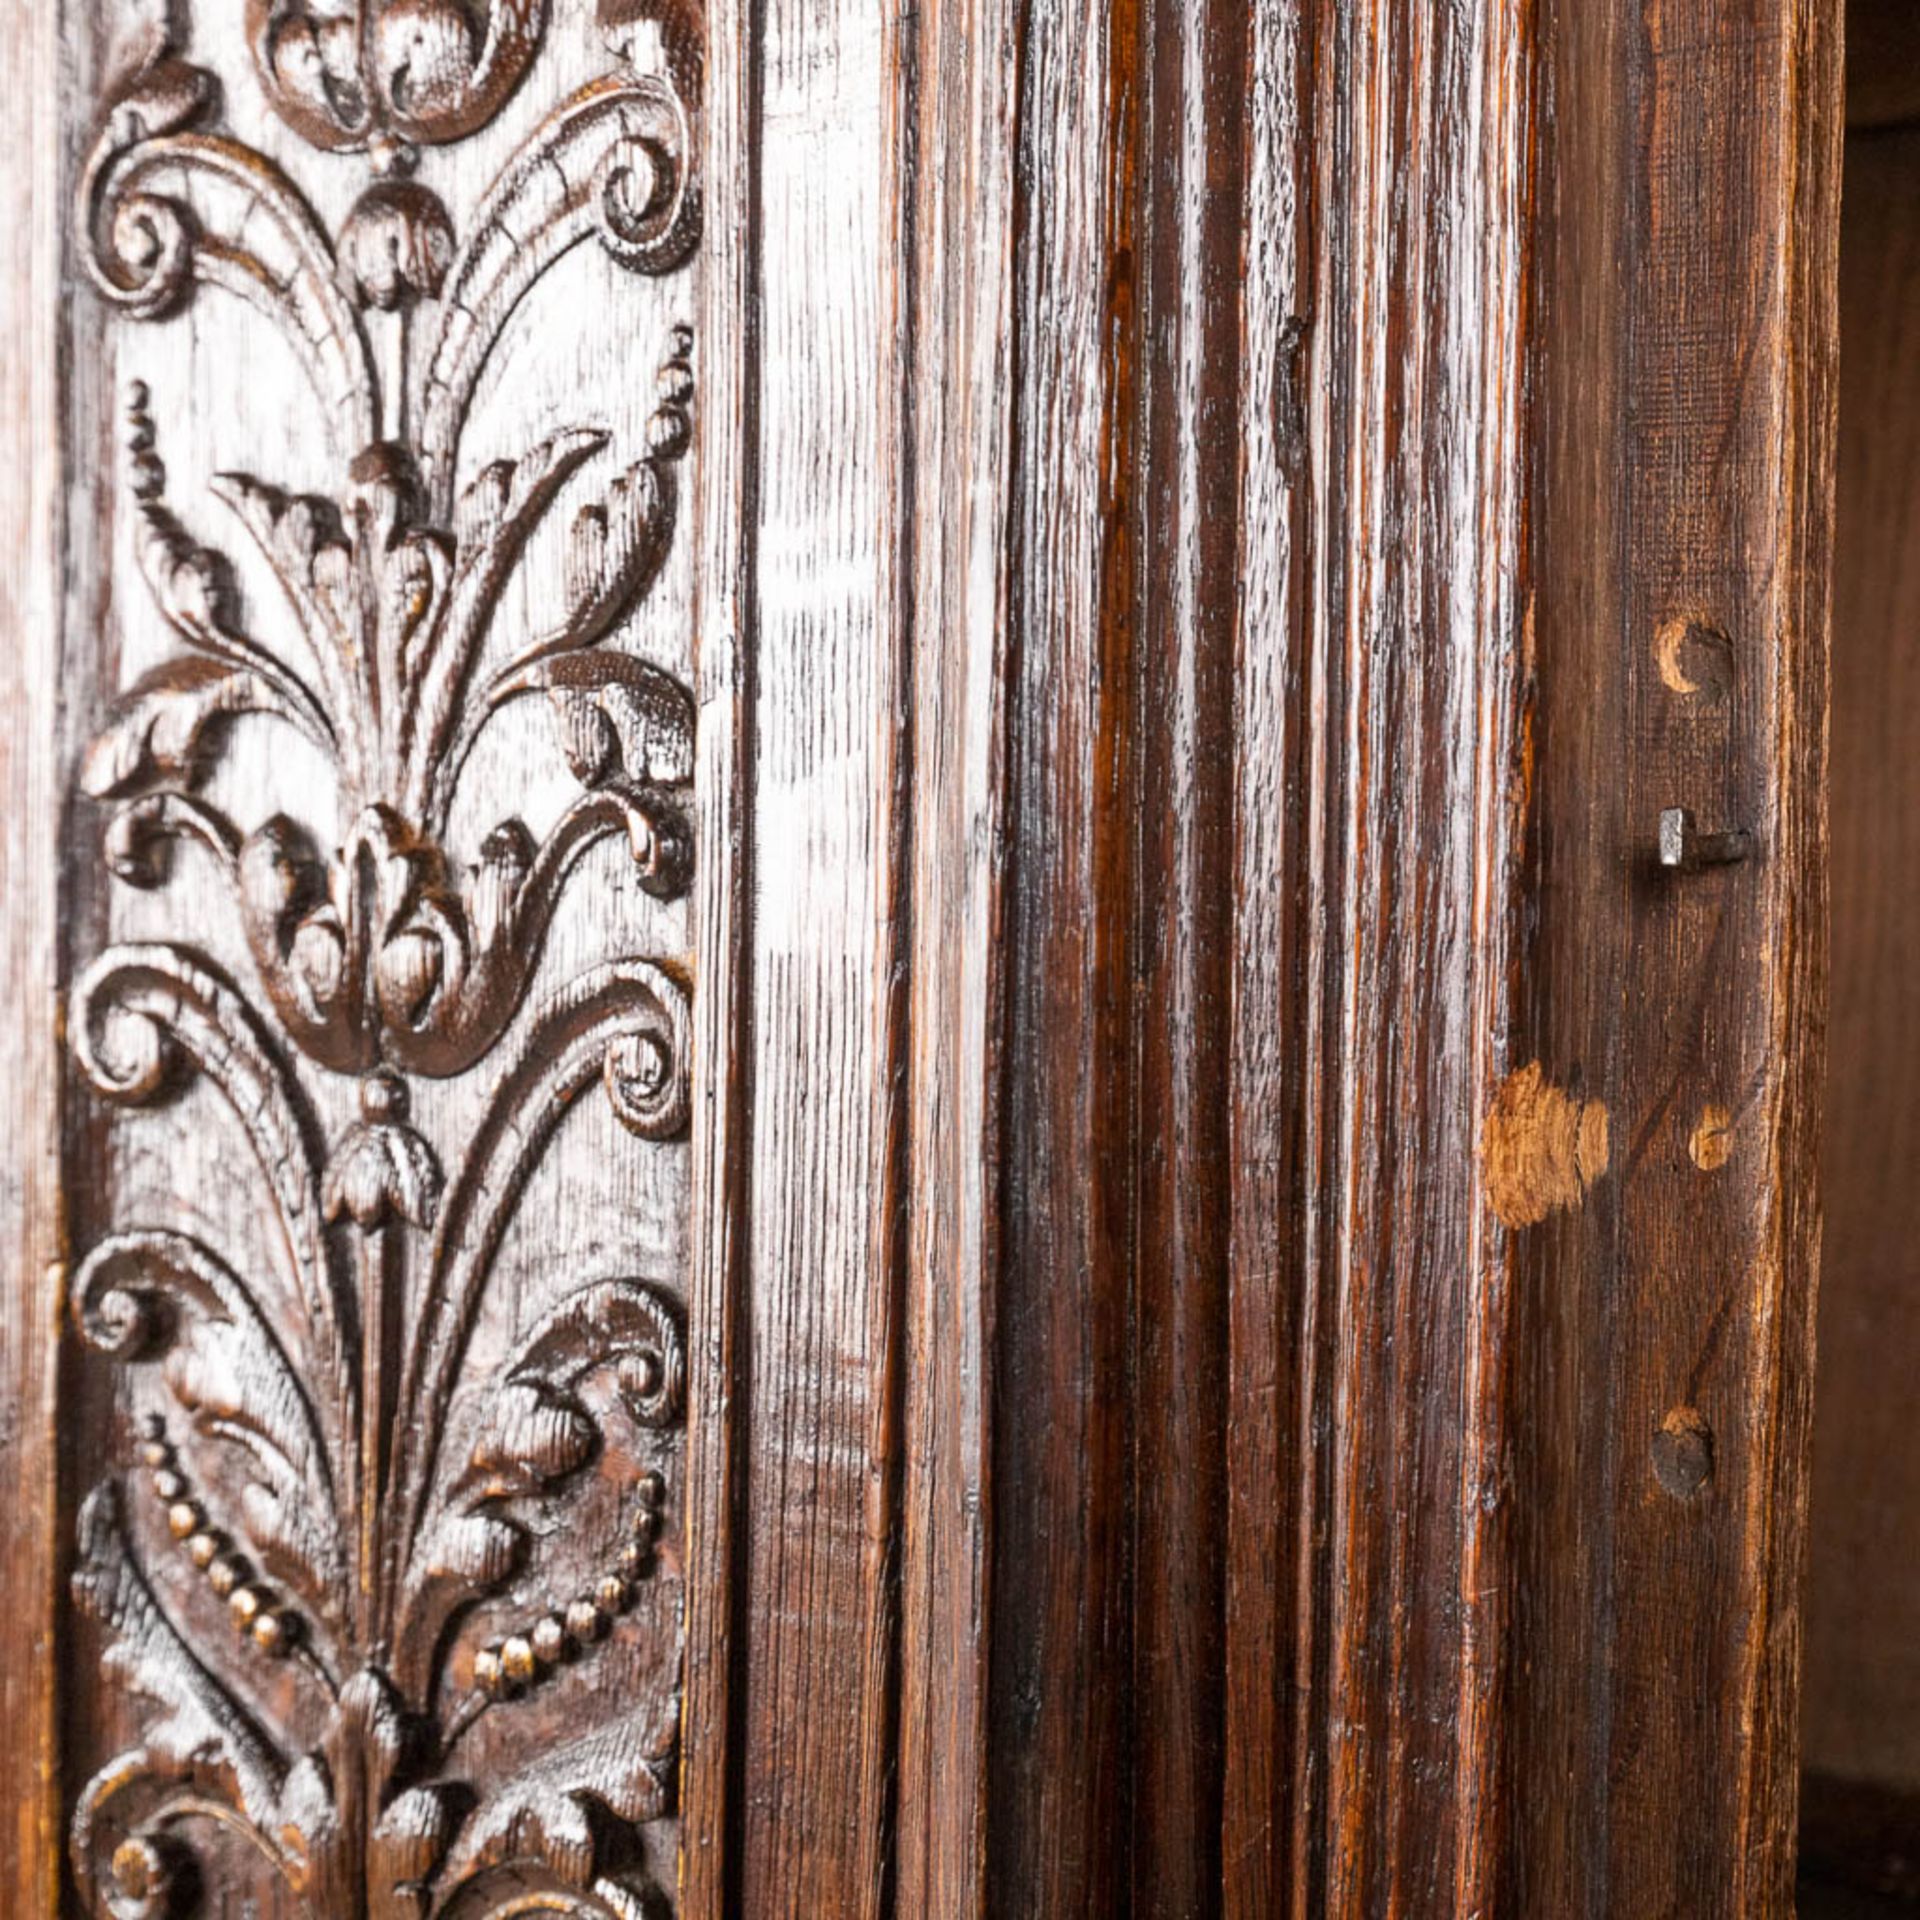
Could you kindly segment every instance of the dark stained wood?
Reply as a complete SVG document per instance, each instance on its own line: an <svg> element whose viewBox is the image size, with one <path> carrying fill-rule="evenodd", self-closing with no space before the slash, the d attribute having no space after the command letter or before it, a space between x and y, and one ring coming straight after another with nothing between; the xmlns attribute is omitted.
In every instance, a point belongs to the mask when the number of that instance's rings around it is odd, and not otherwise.
<svg viewBox="0 0 1920 1920"><path fill-rule="evenodd" d="M990 1652L989 1554L995 1483L991 1360L1001 1245L1002 1105L1009 985L1004 939L1007 728L1012 574L1005 510L1012 463L1018 63L1010 56L1017 10L1008 0L939 0L920 9L910 53L918 112L911 126L911 381L908 418L913 656L908 1231L900 1547L902 1610L894 1911L982 1920L987 1908Z"/></svg>
<svg viewBox="0 0 1920 1920"><path fill-rule="evenodd" d="M258 1847L170 1812L119 1867L118 1829L76 1847L65 1894L205 1848L204 1878L229 1905L284 1856L311 1803L281 1805L291 1777L359 1836L396 1808L447 1920L572 1900L586 1920L1459 1920L1495 1915L1785 1916L1810 1347L1829 490L1838 0L602 0L591 10L411 0L450 33L438 64L388 66L371 51L395 0L331 43L333 89L300 93L308 68L207 10L178 49L221 66L232 130L296 176L318 230L294 289L334 405L306 398L297 354L236 387L256 318L212 287L141 301L152 206L71 231L76 157L95 128L169 141L169 111L215 123L141 34L104 17L67 36L25 27L56 127L24 117L36 219L6 240L30 269L0 293L30 346L0 414L24 486L0 486L36 569L0 582L7 781L2 987L19 1007L72 995L67 1031L11 1020L4 1231L30 1276L157 1208L181 1232L228 1235L272 1340L306 1352L311 1303L288 1283L320 1271L365 1322L350 1365L303 1368L293 1398L350 1410L358 1576L338 1608L374 1608L396 1474L405 1514L476 1451L464 1419L538 1400L474 1472L545 1481L525 1565L494 1572L445 1632L348 1637L363 1664L431 1680L407 1697L437 1743L382 1782L371 1725L340 1723L291 1667L231 1681L276 1753L332 1741L324 1783L288 1762L249 1812ZM527 588L477 594L502 621L561 614L589 673L645 686L677 753L662 785L619 804L686 806L692 865L629 877L623 841L570 877L552 939L529 923L482 956L507 982L452 1009L401 907L353 907L353 886L433 858L413 837L340 860L351 1015L315 1012L282 947L325 938L316 895L234 921L213 857L276 808L306 806L329 849L331 788L290 750L201 713L194 541L228 537L205 494L216 470L337 492L339 431L417 440L436 491L431 538L404 518L361 543L356 607L434 606L433 557L487 534L497 505L450 513L451 437L474 418L475 463L602 420L674 504L623 625L588 634L581 582L629 550L592 515L529 542ZM21 1290L0 1317L0 1416L21 1441L5 1539L22 1616L49 1625L0 1659L27 1731L1 1756L14 1906L48 1905L51 1849L103 1761L157 1723L142 1693L229 1672L237 1643L168 1560L157 1589L199 1653L177 1657L150 1627L107 1498L84 1526L82 1607L52 1577L94 1482L170 1485L185 1462L139 1423L172 1387L121 1332L115 1275L139 1279L151 1245L84 1268L97 1309L71 1338L56 1408L56 1286ZM685 1424L662 1414L669 1496L636 1625L533 1633L552 1554L568 1575L623 1507L613 1430L673 1342L659 1335L614 1386L605 1324L552 1366L555 1306L606 1261L639 1264L684 1324ZM558 749L536 728L475 753L475 843L495 819L616 786L639 720L559 688ZM607 163L511 158L578 83L609 74L690 111ZM457 270L458 308L435 299L435 260L482 230L485 185L505 166L527 203L487 257L549 268L523 307ZM382 393L408 337L519 315L485 374ZM269 1191L242 1195L219 1107L125 1049L157 1019L231 1092ZM1660 814L1752 831L1744 862L1695 872L1656 867ZM412 1897L348 1848L315 1898L343 1920L396 1920ZM292 195L253 173L206 255L211 277L283 216ZM662 963L603 1061L595 969L610 953ZM415 1271L428 1148L480 1169L441 1202L455 1252ZM647 1062L665 1063L674 1121L645 1137ZM695 198L643 197L648 167L698 166ZM275 840L250 884L317 885ZM456 673L412 714L428 734L468 696ZM142 1566L173 1552L148 1499L132 1541ZM148 434L163 433L177 540L159 514ZM414 1390L492 1367L456 1411ZM139 857L194 824L165 888ZM514 1011L586 995L559 1036ZM485 75L460 67L468 29L501 33ZM151 805L101 854L102 804ZM274 539L317 516L251 502ZM579 1732L603 1741L585 1776L565 1771Z"/></svg>
<svg viewBox="0 0 1920 1920"><path fill-rule="evenodd" d="M1824 983L1824 730L1840 111L1837 7L1690 3L1649 9L1557 4L1546 9L1536 368L1538 461L1534 499L1533 935L1525 959L1524 1045L1554 1082L1606 1107L1612 1144L1605 1178L1526 1235L1517 1272L1516 1498L1518 1639L1510 1684L1519 1912L1783 1915L1791 1911L1798 1634L1817 1230L1814 1175ZM1673 806L1756 837L1746 862L1687 874L1657 866L1658 815Z"/></svg>
<svg viewBox="0 0 1920 1920"><path fill-rule="evenodd" d="M746 37L747 0L706 0L707 50L702 122L707 233L699 325L709 404L702 418L695 512L696 544L694 683L701 714L696 800L702 861L698 911L706 936L696 1042L697 1087L690 1172L693 1224L689 1298L690 1550L680 1893L687 1920L721 1920L737 1887L733 1838L744 1764L744 1689L737 1684L747 1627L741 1524L748 1310L744 1296L751 1187L748 1175L749 945L752 845L747 831L754 689L754 465L751 448L756 417L754 67Z"/></svg>
<svg viewBox="0 0 1920 1920"><path fill-rule="evenodd" d="M1311 1914L1324 1884L1324 1851L1314 1843L1325 1772L1317 1754L1323 1696L1308 1622L1321 1581L1307 1501L1320 1482L1313 1298L1295 1279L1313 1266L1320 1222L1307 1200L1314 1189L1317 1127L1295 1063L1312 1059L1321 1001L1308 961L1312 940L1305 877L1283 860L1289 820L1311 816L1315 787L1303 648L1313 547L1308 502L1314 255L1313 165L1306 135L1314 96L1315 10L1303 6L1253 10L1247 53L1239 480L1239 606L1234 635L1234 759L1230 1032L1229 1226L1224 1749L1221 1912L1232 1920Z"/></svg>
<svg viewBox="0 0 1920 1920"><path fill-rule="evenodd" d="M1920 1210L1910 1172L1920 1148L1920 1016L1914 997L1915 876L1920 874L1920 782L1911 743L1920 721L1920 664L1912 641L1920 611L1920 423L1910 371L1920 339L1920 130L1877 130L1847 139L1840 281L1842 341L1832 703L1832 1012L1823 1145L1824 1231L1805 1686L1805 1744L1808 1769L1920 1791L1920 1598L1912 1581L1887 1574L1911 1562L1920 1525L1920 1452L1903 1383L1920 1348Z"/></svg>
<svg viewBox="0 0 1920 1920"><path fill-rule="evenodd" d="M1129 910L1134 821L1127 802L1129 692L1135 637L1131 514L1137 447L1137 10L1132 0L1074 0L1030 16L1020 37L1013 468L1008 501L1013 651L1007 711L1008 844L1000 1266L995 1307L987 1910L1094 1916L1115 1910L1128 1880L1128 1852L1112 1843L1127 1803L1128 1234L1131 1179Z"/></svg>
<svg viewBox="0 0 1920 1920"><path fill-rule="evenodd" d="M1500 1869L1497 1690L1504 1664L1503 1439L1507 1251L1500 1193L1479 1150L1482 1124L1510 1072L1509 1002L1519 910L1515 802L1524 746L1523 417L1531 56L1527 13L1498 4L1456 14L1412 6L1330 18L1315 48L1313 144L1316 190L1308 471L1314 502L1308 615L1300 637L1310 779L1296 852L1312 1030L1301 1087L1306 1186L1286 1239L1312 1373L1296 1455L1305 1594L1295 1683L1318 1688L1301 1734L1320 1757L1294 1911L1474 1914L1495 1898Z"/></svg>
<svg viewBox="0 0 1920 1920"><path fill-rule="evenodd" d="M1217 1913L1224 1895L1226 1581L1227 1367L1232 1105L1226 1088L1234 966L1232 837L1238 744L1221 751L1236 729L1235 572L1240 427L1240 196L1244 174L1249 12L1238 2L1151 7L1144 22L1140 316L1143 432L1133 504L1140 616L1132 778L1139 838L1134 881L1134 1186L1137 1208L1131 1295L1134 1394L1131 1720L1132 1912Z"/></svg>
<svg viewBox="0 0 1920 1920"><path fill-rule="evenodd" d="M67 1911L461 1915L566 1897L582 1916L657 1909L676 1885L688 1533L686 1386L695 829L688 467L697 402L698 48L608 4L589 37L512 2L410 23L443 39L432 82L387 61L397 9L369 0L326 51L335 85L314 93L277 39L173 10L68 12L47 40L14 34L44 81L20 322L34 352L24 423L26 617L8 652L43 684L18 691L21 867L9 855L8 1066L17 1071L22 1244L50 1241L54 1132L71 1270L39 1260L6 1323L32 1387L59 1313L67 1343L57 1416L40 1384L20 1467L46 1533L14 1541L25 1631L7 1686L59 1684L60 1753L49 1748L44 1691L17 1699L37 1788L9 1781L28 1913L54 1904L39 1798L58 1795ZM58 1646L40 1625L60 1541Z"/></svg>

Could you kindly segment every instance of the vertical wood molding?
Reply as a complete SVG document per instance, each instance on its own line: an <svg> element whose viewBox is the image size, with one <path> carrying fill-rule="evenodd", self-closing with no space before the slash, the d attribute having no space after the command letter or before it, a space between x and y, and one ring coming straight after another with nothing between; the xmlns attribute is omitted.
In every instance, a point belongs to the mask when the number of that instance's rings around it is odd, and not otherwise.
<svg viewBox="0 0 1920 1920"><path fill-rule="evenodd" d="M915 49L920 113L914 135L912 410L914 747L909 1189L902 1536L902 1643L896 1912L982 1920L987 1908L989 1753L989 1558L996 1469L991 1457L991 1363L1002 1236L1002 1079L1007 1063L1004 855L1012 577L1005 506L1012 483L1018 47L1015 0L937 0L922 10Z"/></svg>
<svg viewBox="0 0 1920 1920"><path fill-rule="evenodd" d="M1134 491L1139 481L1137 254L1139 10L1133 0L1075 0L1028 14L1019 53L1019 199L1015 269L1014 460L1007 510L1011 561L1006 912L1007 1022L1002 1082L1001 1257L994 1325L991 1748L988 1815L988 1911L1100 1916L1122 1902L1130 1868L1112 1823L1128 1818L1128 1228L1131 1203L1131 688L1135 639Z"/></svg>
<svg viewBox="0 0 1920 1920"><path fill-rule="evenodd" d="M738 1837L741 1911L878 1915L884 1895L891 1796L896 1475L902 1034L896 977L906 876L902 848L907 709L900 585L900 197L905 191L897 20L840 0L767 0L749 18L754 105L756 402L752 412L754 628L750 1100L745 1487L746 1662Z"/></svg>
<svg viewBox="0 0 1920 1920"><path fill-rule="evenodd" d="M9 183L11 209L0 248L0 602L0 1002L8 1011L0 1026L0 1394L0 1452L7 1464L0 1499L0 1549L7 1571L9 1630L0 1664L0 1798L6 1839L0 1846L0 1907L25 1916L52 1912L56 1896L61 1829L56 1733L58 1462L54 1409L65 1264L57 1159L60 1083L57 991L59 802L56 763L63 531L56 464L47 454L58 441L61 130L57 70L59 8L15 0L0 10L0 33L20 95L0 130L0 173Z"/></svg>
<svg viewBox="0 0 1920 1920"><path fill-rule="evenodd" d="M700 123L706 203L700 335L710 403L701 419L694 533L696 547L694 688L699 714L696 808L703 861L696 905L701 944L690 1182L693 1237L689 1302L689 1588L680 1892L685 1920L720 1920L737 1910L736 1815L744 1769L746 1586L743 1529L749 1318L746 1283L752 1186L749 1161L752 1037L752 766L755 690L758 370L756 127L758 74L755 0L706 0L706 86Z"/></svg>
<svg viewBox="0 0 1920 1920"><path fill-rule="evenodd" d="M1475 8L1279 11L1255 25L1243 351L1233 1030L1232 1406L1227 1672L1232 1751L1248 1772L1227 1786L1227 1912L1479 1914L1498 1889L1508 1253L1479 1152L1480 1121L1505 1070L1522 893L1517 840L1525 732L1523 360L1531 155L1531 9L1492 0Z"/></svg>
<svg viewBox="0 0 1920 1920"><path fill-rule="evenodd" d="M1240 345L1238 616L1233 630L1234 759L1230 1032L1230 1240L1228 1284L1225 1737L1233 1761L1224 1778L1222 1912L1228 1920L1309 1919L1321 1884L1312 1838L1323 1771L1314 1758L1321 1700L1308 1634L1318 1577L1307 1515L1319 1455L1313 1293L1298 1282L1314 1269L1321 1214L1310 1206L1317 1130L1310 1103L1289 1097L1297 1062L1311 1060L1322 1018L1302 876L1287 856L1327 798L1313 771L1303 645L1313 547L1311 434L1316 206L1309 139L1318 38L1312 0L1253 10L1250 32Z"/></svg>
<svg viewBox="0 0 1920 1920"><path fill-rule="evenodd" d="M1317 1320L1332 1457L1321 1515L1330 1542L1320 1629L1327 1636L1326 1907L1332 1914L1481 1912L1495 1871L1488 1690L1501 1663L1500 1463L1507 1257L1480 1156L1479 1123L1506 1064L1507 1001L1520 896L1512 845L1514 788L1522 770L1522 352L1530 9L1490 0L1464 11L1397 5L1365 18L1342 12L1327 34L1315 150L1324 190L1314 386L1328 401L1314 451L1319 511L1308 680L1328 733L1310 752L1328 780L1327 845L1306 858L1326 1002L1317 1057L1302 1078L1322 1085L1321 1177Z"/></svg>

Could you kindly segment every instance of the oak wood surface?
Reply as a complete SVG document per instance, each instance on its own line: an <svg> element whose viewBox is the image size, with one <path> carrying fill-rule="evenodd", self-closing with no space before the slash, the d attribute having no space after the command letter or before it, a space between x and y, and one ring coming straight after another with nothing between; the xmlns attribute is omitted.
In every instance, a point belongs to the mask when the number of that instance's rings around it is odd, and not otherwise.
<svg viewBox="0 0 1920 1920"><path fill-rule="evenodd" d="M1796 1700L1817 1228L1815 1159L1824 996L1825 672L1833 445L1840 9L1793 3L1729 11L1705 1L1655 9L1555 6L1546 13L1546 118L1534 348L1538 382L1529 942L1524 1043L1552 1080L1606 1108L1607 1178L1532 1234L1515 1275L1520 1320L1514 1463L1519 1641L1509 1680L1515 1796L1531 1783L1514 1897L1521 1912L1788 1914L1798 1757ZM1746 861L1687 873L1658 866L1658 815L1676 805L1755 837Z"/></svg>
<svg viewBox="0 0 1920 1920"><path fill-rule="evenodd" d="M23 524L40 572L8 578L8 846L5 984L18 1002L68 992L65 1034L25 1019L6 1223L45 1268L63 1203L90 1283L58 1385L69 1473L55 1478L50 1287L5 1317L8 1415L28 1429L9 1539L32 1594L77 1557L83 1590L55 1604L64 1756L13 1792L29 1909L56 1829L124 1790L97 1769L138 1737L167 1749L220 1677L254 1840L177 1801L78 1827L68 1900L201 1866L214 1911L294 1913L311 1851L330 1912L402 1912L389 1815L433 1912L762 1917L1785 1915L1790 1903L1794 1679L1811 1290L1839 21L1828 3L962 0L876 10L841 0L350 0L359 35L300 37L324 9L208 0L178 18L73 9L37 39L55 130L28 119L27 336ZM444 1555L495 1553L442 1628L343 1639L408 1693L410 1745L359 1685L344 1716L232 1635L185 1560L243 1477L178 1416L237 1315L304 1355L317 1271L351 1304L351 1364L300 1370L355 1516L354 1572L310 1611L378 1619L403 1516L472 1495ZM195 542L228 540L233 501L285 547L334 520L218 475L343 496L359 547L301 568L267 654L345 621L340 674L386 660L347 793L415 768L420 820L331 807L330 741L289 745L175 659L239 632ZM435 560L499 535L503 478L454 512L461 485L579 421L520 558L463 601L502 631L419 701L391 694L438 653ZM452 778L424 746L517 645L556 631L565 658ZM542 924L483 940L526 847L577 806L595 835ZM633 116L610 148L513 162L580 84L612 86ZM1660 811L1754 832L1744 865L1655 872ZM612 1604L533 1639L617 1522L640 1530ZM651 1344L565 1309L580 1286L629 1273L652 1289ZM192 281L149 301L166 197L246 183L183 226ZM308 217L227 136L289 172L321 238L249 278L231 264ZM158 1263L178 1313L131 1327L116 1301ZM137 1036L183 1030L200 1079L145 1071ZM328 444L379 436L424 463L427 505L397 507L399 456ZM7 1701L50 1731L47 1682L14 1650ZM457 936L508 984L468 995L442 963ZM645 958L644 996L603 1007L600 968ZM271 567L246 560L237 607L279 607ZM374 916L362 893L401 871L432 879ZM277 346L228 283L299 319ZM500 342L461 373L467 315ZM487 227L491 180L528 194ZM308 813L312 860L270 815ZM199 1652L173 1655L143 1590ZM217 104L173 63L217 66ZM354 617L324 583L358 566Z"/></svg>
<svg viewBox="0 0 1920 1920"><path fill-rule="evenodd" d="M910 372L905 483L912 488L912 828L907 1286L902 1425L901 1650L894 1911L979 1915L987 1911L991 1531L995 1490L991 1354L997 1308L1004 1134L999 1087L1005 1059L1009 983L1004 951L1008 624L1013 579L1004 508L1012 470L1018 65L1013 56L1016 8L999 0L928 5L911 46Z"/></svg>

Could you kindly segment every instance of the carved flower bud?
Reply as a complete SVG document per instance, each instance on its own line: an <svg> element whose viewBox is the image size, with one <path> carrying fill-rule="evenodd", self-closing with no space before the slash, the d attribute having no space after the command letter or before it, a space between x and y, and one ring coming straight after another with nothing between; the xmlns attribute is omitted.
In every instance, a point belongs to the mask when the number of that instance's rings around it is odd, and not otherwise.
<svg viewBox="0 0 1920 1920"><path fill-rule="evenodd" d="M377 181L360 196L340 235L340 256L349 291L359 305L391 312L411 307L423 298L437 298L454 253L452 224L440 199L429 189L406 179L388 178Z"/></svg>
<svg viewBox="0 0 1920 1920"><path fill-rule="evenodd" d="M475 1685L490 1697L498 1696L504 1685L504 1675L499 1648L487 1647L476 1652L473 1663L473 1677Z"/></svg>
<svg viewBox="0 0 1920 1920"><path fill-rule="evenodd" d="M500 1650L501 1665L507 1680L516 1685L524 1685L534 1678L536 1670L535 1654L530 1640L524 1635L513 1635L506 1639Z"/></svg>
<svg viewBox="0 0 1920 1920"><path fill-rule="evenodd" d="M440 1188L439 1166L426 1142L403 1121L407 1108L405 1085L388 1072L377 1071L363 1080L361 1092L362 1121L346 1129L328 1164L322 1181L322 1209L329 1222L347 1215L365 1232L397 1219L426 1228L433 1220Z"/></svg>
<svg viewBox="0 0 1920 1920"><path fill-rule="evenodd" d="M562 1658L566 1650L566 1635L563 1622L555 1615L542 1616L534 1625L529 1636L534 1655L542 1666L551 1666Z"/></svg>

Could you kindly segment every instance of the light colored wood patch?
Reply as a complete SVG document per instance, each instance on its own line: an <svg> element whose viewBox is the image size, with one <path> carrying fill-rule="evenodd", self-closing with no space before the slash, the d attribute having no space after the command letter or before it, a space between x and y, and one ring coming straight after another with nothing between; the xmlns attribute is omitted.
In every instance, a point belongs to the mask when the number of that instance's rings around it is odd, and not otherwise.
<svg viewBox="0 0 1920 1920"><path fill-rule="evenodd" d="M1708 1103L1701 1108L1689 1139L1689 1154L1695 1165L1703 1171L1716 1171L1725 1166L1731 1157L1734 1146L1734 1121L1728 1109L1720 1104Z"/></svg>
<svg viewBox="0 0 1920 1920"><path fill-rule="evenodd" d="M1691 695L1699 690L1699 683L1688 674L1682 663L1681 654L1694 623L1688 617L1677 617L1662 622L1656 630L1654 648L1657 665L1663 682L1673 692Z"/></svg>
<svg viewBox="0 0 1920 1920"><path fill-rule="evenodd" d="M1609 1116L1603 1102L1578 1098L1551 1084L1537 1061L1518 1069L1503 1083L1483 1128L1482 1152L1492 1204L1501 1221L1511 1229L1535 1224L1557 1210L1578 1205L1606 1168L1609 1156Z"/></svg>

